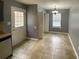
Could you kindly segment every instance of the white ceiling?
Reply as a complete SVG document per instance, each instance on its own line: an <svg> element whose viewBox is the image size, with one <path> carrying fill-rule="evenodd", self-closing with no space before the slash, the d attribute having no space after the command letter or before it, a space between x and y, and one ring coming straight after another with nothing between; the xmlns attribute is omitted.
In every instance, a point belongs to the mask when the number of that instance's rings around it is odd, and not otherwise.
<svg viewBox="0 0 79 59"><path fill-rule="evenodd" d="M37 4L41 7L46 9L50 9L55 8L56 5L56 8L62 9L63 8L68 9L66 8L71 8L78 7L79 5L79 0L16 0L16 1L26 4Z"/></svg>

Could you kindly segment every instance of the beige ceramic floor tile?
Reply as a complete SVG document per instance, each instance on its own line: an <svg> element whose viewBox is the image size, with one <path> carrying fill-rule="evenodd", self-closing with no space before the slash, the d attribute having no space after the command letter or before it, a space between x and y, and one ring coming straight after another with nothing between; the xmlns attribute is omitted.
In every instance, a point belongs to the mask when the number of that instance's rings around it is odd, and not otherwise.
<svg viewBox="0 0 79 59"><path fill-rule="evenodd" d="M13 55L14 57L11 59L18 59L19 58L20 59L20 58L23 59L76 59L76 57L72 48L71 44L70 44L68 36L65 34L66 35L62 34L53 34L47 33L49 34L45 34L43 38L44 39L38 40L33 40L25 41L18 45L14 48ZM17 58L15 57L19 57Z"/></svg>

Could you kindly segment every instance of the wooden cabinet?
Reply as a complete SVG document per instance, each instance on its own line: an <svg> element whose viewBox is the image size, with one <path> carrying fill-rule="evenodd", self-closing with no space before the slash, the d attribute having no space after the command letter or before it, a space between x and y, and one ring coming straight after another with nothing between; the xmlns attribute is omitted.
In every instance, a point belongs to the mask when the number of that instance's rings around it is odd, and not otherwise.
<svg viewBox="0 0 79 59"><path fill-rule="evenodd" d="M3 21L3 3L4 2L0 1L0 21Z"/></svg>

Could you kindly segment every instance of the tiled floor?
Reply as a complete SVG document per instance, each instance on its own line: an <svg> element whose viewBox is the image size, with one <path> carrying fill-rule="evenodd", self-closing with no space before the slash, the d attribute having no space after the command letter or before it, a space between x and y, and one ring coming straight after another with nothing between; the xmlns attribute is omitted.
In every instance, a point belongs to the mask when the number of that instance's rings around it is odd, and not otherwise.
<svg viewBox="0 0 79 59"><path fill-rule="evenodd" d="M43 39L41 40L33 40L25 41L20 44L14 48L13 55L10 59L76 59L76 57L73 51L71 44L70 44L68 36L63 34L45 34Z"/></svg>

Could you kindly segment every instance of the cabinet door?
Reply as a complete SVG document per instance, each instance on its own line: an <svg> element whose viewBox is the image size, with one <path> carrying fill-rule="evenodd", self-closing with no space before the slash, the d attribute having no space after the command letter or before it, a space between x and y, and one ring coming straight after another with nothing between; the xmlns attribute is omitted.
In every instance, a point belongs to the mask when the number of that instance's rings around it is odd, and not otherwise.
<svg viewBox="0 0 79 59"><path fill-rule="evenodd" d="M1 59L1 52L0 54L0 59Z"/></svg>
<svg viewBox="0 0 79 59"><path fill-rule="evenodd" d="M7 39L7 40L0 42L0 51L1 59L6 59L6 57L10 56L12 53L12 49L11 45L12 47L11 43L11 39Z"/></svg>

